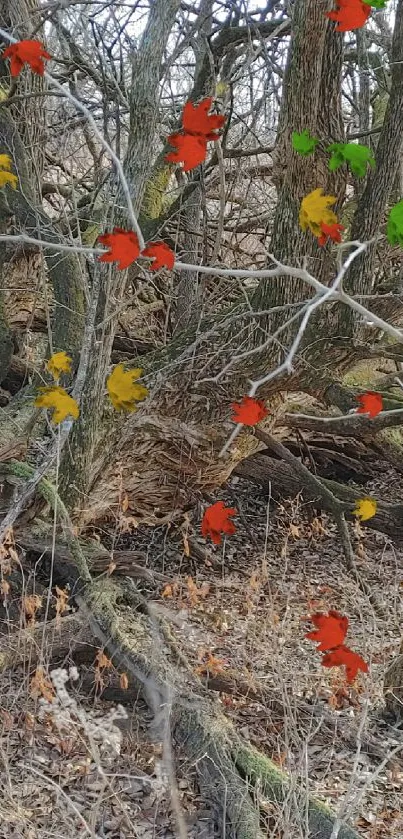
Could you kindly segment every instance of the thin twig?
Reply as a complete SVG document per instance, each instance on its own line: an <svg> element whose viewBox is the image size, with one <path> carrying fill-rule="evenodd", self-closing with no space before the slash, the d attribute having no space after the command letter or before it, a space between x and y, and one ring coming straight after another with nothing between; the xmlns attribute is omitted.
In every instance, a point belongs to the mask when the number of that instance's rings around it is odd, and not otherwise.
<svg viewBox="0 0 403 839"><path fill-rule="evenodd" d="M99 129L89 109L72 94L69 89L64 87L49 73L45 71L44 76L48 83L66 97L74 107L83 113L91 126L94 133L103 148L107 151L114 163L118 174L127 203L128 213L132 226L136 232L141 250L145 248L145 241L134 210L129 187L122 165L117 155L108 143ZM0 35L13 44L19 41L11 36L7 32L0 28Z"/></svg>
<svg viewBox="0 0 403 839"><path fill-rule="evenodd" d="M101 839L100 835L95 833L91 828L72 800L66 793L60 785L56 783L53 779L45 775L31 765L29 764L25 764L21 767L28 772L31 772L56 789L58 793L62 795L77 817L85 829L87 834L94 839Z"/></svg>

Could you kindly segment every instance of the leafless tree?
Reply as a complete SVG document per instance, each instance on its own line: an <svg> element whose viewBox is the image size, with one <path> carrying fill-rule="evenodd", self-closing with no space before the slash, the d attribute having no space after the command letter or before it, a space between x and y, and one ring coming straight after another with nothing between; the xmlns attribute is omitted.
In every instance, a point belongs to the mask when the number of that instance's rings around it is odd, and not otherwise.
<svg viewBox="0 0 403 839"><path fill-rule="evenodd" d="M384 235L387 211L402 193L403 109L403 1L396 1L393 25L385 12L376 11L366 29L342 37L325 15L329 0L272 1L258 9L242 2L160 0L126 3L1 0L1 41L38 36L53 55L43 78L26 72L12 80L6 62L0 61L0 151L12 157L20 188L0 191L0 266L1 474L19 484L3 524L3 531L30 505L36 516L55 506L76 567L86 585L82 600L117 661L126 661L154 710L169 703L171 731L195 763L204 793L221 808L225 790L227 815L238 837L260 837L259 816L243 779L261 780L264 795L279 800L287 782L268 761L248 748L207 696L155 643L155 616L137 611L129 627L116 620L115 607L122 593L118 583L92 581L84 539L87 526L131 516L151 526L181 519L184 510L224 483L234 470L263 484L272 478L273 461L256 453L266 444L243 429L235 441L229 406L247 392L269 401L270 415L262 427L269 443L288 393L297 392L345 412L356 406L355 392L344 387L340 377L362 358L402 360L401 248L391 246ZM222 139L211 147L206 163L187 175L165 160L168 135L179 127L183 104L210 96L227 119ZM54 435L33 404L46 356L63 349L73 358L72 393L80 403L80 418ZM176 251L175 269L152 274L141 259L124 272L98 262L97 235L116 225L137 229L141 243L162 238ZM313 235L302 232L297 218L302 197L319 186L335 197L350 246L319 248ZM105 380L114 362L143 367L149 397L134 415L117 415L105 398ZM371 144L377 164L361 182L343 168L329 172L327 145L361 138ZM397 413L378 417L375 441L386 458L396 459L396 452L384 429L402 423L401 396L389 393L388 407ZM370 526L401 536L402 509L381 504ZM307 130L320 140L313 157L298 156L291 145L291 132ZM332 835L332 817L309 804L309 823L321 839ZM342 518L355 496L333 487L322 500ZM355 416L352 423L339 419L338 434L369 439L368 419ZM273 472L278 480L297 487L302 475L290 467ZM128 640L137 634L144 640L137 654ZM357 835L346 826L338 836L350 839ZM151 688L143 672L152 673Z"/></svg>

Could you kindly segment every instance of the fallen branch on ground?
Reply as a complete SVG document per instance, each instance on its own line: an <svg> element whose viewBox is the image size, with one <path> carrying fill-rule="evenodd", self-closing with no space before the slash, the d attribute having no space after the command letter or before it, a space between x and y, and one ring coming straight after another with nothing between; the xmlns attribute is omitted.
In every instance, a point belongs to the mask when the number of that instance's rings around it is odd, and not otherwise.
<svg viewBox="0 0 403 839"><path fill-rule="evenodd" d="M300 493L306 501L313 502L318 509L330 510L324 497L310 486L304 486L301 479L292 467L266 455L262 451L247 458L236 466L233 474L251 481L268 491L270 486L273 497L291 498ZM384 533L397 542L403 542L403 504L389 504L377 499L377 510L375 516L368 520L361 523L361 527L372 529ZM338 483L334 481L322 478L323 483L337 498L350 506L351 511L358 500L368 494L364 489L358 489ZM352 512L346 514L346 518L353 518Z"/></svg>
<svg viewBox="0 0 403 839"><path fill-rule="evenodd" d="M361 589L368 597L373 605L378 611L383 612L382 608L373 592L362 578L358 571L345 517L345 511L350 509L349 504L339 499L333 492L329 485L311 473L303 463L279 442L266 432L255 428L254 433L257 438L263 442L279 457L289 465L300 479L303 484L313 495L317 494L323 503L335 519L339 532L347 567Z"/></svg>

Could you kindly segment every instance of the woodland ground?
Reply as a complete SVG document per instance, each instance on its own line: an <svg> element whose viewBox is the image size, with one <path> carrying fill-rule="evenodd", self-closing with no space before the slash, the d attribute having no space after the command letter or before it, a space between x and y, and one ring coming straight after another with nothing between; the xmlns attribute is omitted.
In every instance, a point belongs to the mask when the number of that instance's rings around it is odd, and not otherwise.
<svg viewBox="0 0 403 839"><path fill-rule="evenodd" d="M355 529L353 536L360 573L387 608L380 618L347 571L334 524L324 516L316 518L296 499L268 505L268 497L250 484L236 477L216 496L238 508L237 533L221 546L206 551L206 561L186 556L186 538L196 539L203 550L196 510L191 516L186 536L172 528L142 529L109 538L115 549L145 549L149 569L165 573L172 581L171 588L145 583L147 596L168 612L177 645L202 680L206 678L203 667L210 654L210 676L219 678L221 669L234 675L233 693L219 693L221 703L242 734L291 774L299 786L309 784L309 791L336 809L353 778L354 801L365 782L370 783L356 814L355 827L365 839L403 838L401 798L403 763L400 750L388 760L384 758L403 741L403 734L382 715L382 675L399 646L402 614L403 554L382 535ZM119 757L106 745L98 754L80 725L60 735L48 717L39 722L37 702L30 695L29 660L23 671L3 674L0 680L1 708L0 839L51 839L92 835L107 839L177 837L170 797L160 769L161 749L149 735L150 715L141 701L127 705L128 719L119 724L123 733ZM313 643L303 639L310 626L303 616L333 607L348 615L350 623L347 641L370 663L370 674L346 691L342 669L323 669ZM213 820L199 794L194 769L178 757L176 768L179 796L187 824L189 839L216 837ZM117 674L107 670L103 698L87 691L95 668L87 663L78 665L80 680L67 688L90 719L105 716L121 694ZM291 827L293 802L291 794L280 812L273 804L267 804L267 835L277 839L302 839L306 834ZM400 476L389 470L367 485L365 490L396 502L403 497ZM236 680L242 685L252 684L281 699L286 714L279 715L277 706L237 692ZM7 632L7 608L3 607L3 632ZM84 816L88 827L80 826L79 812ZM39 578L35 590L41 591Z"/></svg>

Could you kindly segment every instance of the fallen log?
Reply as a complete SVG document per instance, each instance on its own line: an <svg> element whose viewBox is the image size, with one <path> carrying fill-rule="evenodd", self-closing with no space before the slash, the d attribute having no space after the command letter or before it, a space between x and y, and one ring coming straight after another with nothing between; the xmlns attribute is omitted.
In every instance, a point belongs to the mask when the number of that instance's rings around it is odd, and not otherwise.
<svg viewBox="0 0 403 839"><path fill-rule="evenodd" d="M45 636L49 659L69 657L82 647L86 658L91 660L97 648L102 647L118 670L129 674L132 693L143 698L154 715L153 736L163 744L169 739L196 770L201 791L205 798L212 806L219 824L229 826L235 839L264 839L264 798L279 806L279 814L284 800L298 800L300 809L293 814L293 819L300 824L308 822L310 838L330 839L335 818L330 809L301 791L298 797L294 795L294 784L287 775L237 733L233 725L223 714L220 704L209 696L208 689L194 677L190 668L179 667L174 649L165 644L154 612L149 614L140 611L136 595L109 577L99 577L76 597L80 612L46 624ZM43 654L44 625L40 624L19 632L18 636L4 637L0 643L0 670L29 665L33 670ZM338 839L359 839L359 833L344 824Z"/></svg>
<svg viewBox="0 0 403 839"><path fill-rule="evenodd" d="M105 574L130 577L144 580L151 583L167 583L171 578L161 573L150 569L146 565L146 554L140 551L115 551L109 552L93 540L80 540L80 545L89 567L90 572L94 576ZM74 574L74 559L71 549L67 544L57 541L53 545L51 540L32 537L29 532L18 530L15 534L15 543L27 552L41 558L46 563L53 562L54 574L58 575L59 580L63 583L63 578L71 584Z"/></svg>
<svg viewBox="0 0 403 839"><path fill-rule="evenodd" d="M83 597L78 597L80 607L88 610L88 618L92 631L103 645L117 668L130 673L147 703L153 711L157 729L161 729L161 717L168 719L173 740L195 767L203 795L213 806L219 824L229 823L237 839L263 839L265 834L261 828L260 796L281 804L290 793L290 779L277 766L238 735L232 724L223 714L220 705L207 697L206 692L187 671L179 668L173 660L172 652L162 643L156 643L160 637L154 614L145 614L135 609L130 594L115 581L102 579L96 582ZM307 800L302 793L298 820L304 824L307 811L310 836L316 839L330 839L335 818L330 809L313 799ZM360 839L356 831L345 825L340 830L339 839ZM122 612L115 604L126 601L133 607Z"/></svg>
<svg viewBox="0 0 403 839"><path fill-rule="evenodd" d="M384 411L373 418L360 414L355 413L338 417L318 417L311 415L287 413L277 421L276 425L313 431L320 433L332 433L342 436L358 437L362 439L372 439L375 433L385 429L401 426L403 422L403 411L400 407L394 410Z"/></svg>
<svg viewBox="0 0 403 839"><path fill-rule="evenodd" d="M213 807L219 826L229 826L235 839L263 839L267 834L264 825L265 799L279 806L279 814L283 813L285 801L293 810L293 823L308 829L311 839L331 839L336 818L329 808L307 795L301 788L295 796L295 781L240 736L224 714L218 702L211 699L207 690L186 665L183 654L174 645L165 643L164 621L131 586L107 575L92 578L82 544L72 530L68 535L69 558L65 563L66 581L71 585L88 637L97 639L119 672L129 673L135 681L138 694L143 697L154 717L152 728L163 747L163 754L171 754L171 744L175 744L196 770L201 792ZM41 479L41 490L52 509L56 503L57 493L49 481ZM338 833L339 839L359 839L359 835L353 828L343 825ZM13 464L12 470L19 472L22 464ZM9 476L9 463L1 466ZM12 665L14 650L6 660ZM169 767L167 762L167 771L172 773L172 759Z"/></svg>
<svg viewBox="0 0 403 839"><path fill-rule="evenodd" d="M305 485L293 469L287 464L260 452L247 458L236 467L233 474L255 483L268 492L269 488L273 497L288 498L295 497L300 492L305 501L313 502L316 509L332 512L331 507L325 498L309 486ZM377 512L372 518L362 523L361 527L371 529L384 533L396 542L403 542L403 504L390 504L377 498ZM335 497L345 504L345 515L347 519L354 519L353 510L358 499L368 496L368 491L364 488L355 488L341 484L329 479L321 478L321 482L332 492Z"/></svg>
<svg viewBox="0 0 403 839"><path fill-rule="evenodd" d="M67 657L75 650L85 651L86 658L90 659L97 649L95 637L90 637L80 614L77 613L49 621L45 625L41 623L23 629L11 635L0 636L0 672L10 669L15 669L21 666L35 668L42 656L46 660L51 658L55 660ZM45 649L42 648L45 642Z"/></svg>

